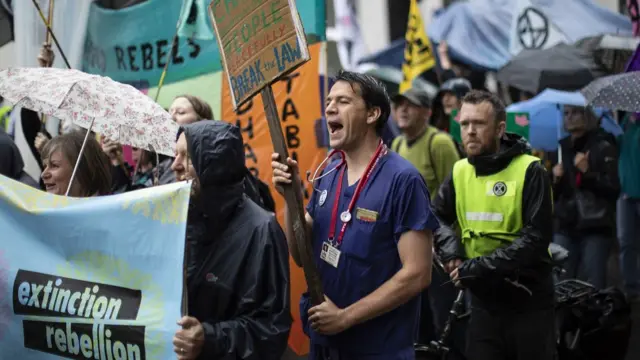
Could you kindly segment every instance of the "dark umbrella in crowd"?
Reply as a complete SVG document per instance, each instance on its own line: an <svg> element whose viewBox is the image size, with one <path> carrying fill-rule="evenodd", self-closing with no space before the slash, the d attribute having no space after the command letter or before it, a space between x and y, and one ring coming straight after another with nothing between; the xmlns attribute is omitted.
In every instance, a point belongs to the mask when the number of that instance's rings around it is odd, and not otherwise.
<svg viewBox="0 0 640 360"><path fill-rule="evenodd" d="M516 56L497 72L497 79L521 90L536 94L548 88L569 91L575 91L585 86L598 77L607 75L606 70L597 62L589 51L565 44L560 44L544 50L525 50Z"/></svg>
<svg viewBox="0 0 640 360"><path fill-rule="evenodd" d="M14 39L13 22L13 18L10 12L10 2L6 0L2 0L0 3L0 48L7 43L13 41Z"/></svg>
<svg viewBox="0 0 640 360"><path fill-rule="evenodd" d="M609 76L597 79L581 90L587 101L590 105L594 106L607 108L613 110L620 110L632 112L640 112L640 70L626 73Z"/></svg>
<svg viewBox="0 0 640 360"><path fill-rule="evenodd" d="M613 74L623 72L627 61L631 56L640 43L640 38L629 36L613 34L602 35L584 38L575 43L574 46L588 51L593 55L594 59L606 69L609 73Z"/></svg>

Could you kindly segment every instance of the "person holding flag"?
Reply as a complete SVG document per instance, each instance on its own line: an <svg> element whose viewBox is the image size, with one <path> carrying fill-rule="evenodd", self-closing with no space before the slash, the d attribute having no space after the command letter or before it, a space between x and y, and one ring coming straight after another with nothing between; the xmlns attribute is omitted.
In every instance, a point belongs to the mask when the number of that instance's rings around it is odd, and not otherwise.
<svg viewBox="0 0 640 360"><path fill-rule="evenodd" d="M433 52L433 47L425 31L423 20L416 0L411 0L407 30L405 38L406 42L404 56L404 62L402 66L403 78L398 91L402 93L411 88L414 80L419 77L425 72L431 69L435 66L436 62Z"/></svg>

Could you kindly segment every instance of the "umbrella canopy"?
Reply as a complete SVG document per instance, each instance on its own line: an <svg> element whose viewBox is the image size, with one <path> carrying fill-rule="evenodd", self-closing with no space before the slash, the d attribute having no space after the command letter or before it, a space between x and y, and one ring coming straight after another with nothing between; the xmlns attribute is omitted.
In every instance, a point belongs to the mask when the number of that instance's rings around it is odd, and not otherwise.
<svg viewBox="0 0 640 360"><path fill-rule="evenodd" d="M549 151L553 151L557 150L558 144L558 140L568 135L561 126L563 117L562 105L582 106L586 106L586 100L580 92L574 92L560 91L552 89L547 89L537 96L527 101L512 104L507 109L508 112L525 112L529 114L529 140L533 148ZM612 117L611 114L603 109L595 109L595 114L601 118L601 127L605 130L617 136L621 134L622 130Z"/></svg>
<svg viewBox="0 0 640 360"><path fill-rule="evenodd" d="M384 82L387 87L387 89L391 94L396 93L403 78L403 74L401 70L389 67L380 67L373 64L362 64L358 67L358 71L372 76ZM416 87L426 92L431 98L435 97L438 91L438 87L426 80L420 77L414 79L412 83L414 87Z"/></svg>
<svg viewBox="0 0 640 360"><path fill-rule="evenodd" d="M607 34L598 36L584 38L577 42L575 46L586 50L593 54L595 61L600 64L611 74L624 72L625 66L635 50L640 43L640 38L629 36L614 34Z"/></svg>
<svg viewBox="0 0 640 360"><path fill-rule="evenodd" d="M360 64L372 63L382 67L388 67L400 69L404 61L404 51L406 44L406 40L402 38L392 42L389 46L381 50L361 58L357 63Z"/></svg>
<svg viewBox="0 0 640 360"><path fill-rule="evenodd" d="M640 112L640 71L633 71L631 72L609 76L597 79L581 90L590 105L605 107L614 110L620 110L632 112Z"/></svg>
<svg viewBox="0 0 640 360"><path fill-rule="evenodd" d="M519 89L533 93L538 93L548 88L571 91L578 90L596 78L606 75L606 71L595 61L592 54L585 50L567 44L560 44L544 50L529 50L523 51L498 71L497 76L499 80Z"/></svg>
<svg viewBox="0 0 640 360"><path fill-rule="evenodd" d="M555 104L577 106L586 106L586 101L583 95L579 92L564 91L552 89L547 89L532 99L529 100L534 100L537 102L551 103Z"/></svg>
<svg viewBox="0 0 640 360"><path fill-rule="evenodd" d="M632 34L631 22L628 17L599 5L597 1L571 0L552 1L548 0L525 1L529 6L519 6L524 2L517 0L474 0L472 1L455 1L431 20L428 27L428 35L434 44L447 41L452 56L456 55L459 60L467 64L493 70L501 69L512 57L510 47L512 43L519 41L516 31L508 25L518 20L531 7L542 13L547 22L546 29L540 29L540 35L549 33L551 28L556 28L563 36L565 42L572 43L584 37L607 33Z"/></svg>
<svg viewBox="0 0 640 360"><path fill-rule="evenodd" d="M117 82L105 77L87 74L81 71L55 68L10 68L0 72L0 95L10 102L28 109L61 119L71 120L75 125L95 131L112 140L125 144L170 156L174 156L175 143L178 126L163 108L134 87Z"/></svg>
<svg viewBox="0 0 640 360"><path fill-rule="evenodd" d="M575 43L576 47L592 50L596 50L600 49L605 50L620 50L633 52L640 43L640 38L634 37L630 35L606 34L597 36L587 37L582 39Z"/></svg>

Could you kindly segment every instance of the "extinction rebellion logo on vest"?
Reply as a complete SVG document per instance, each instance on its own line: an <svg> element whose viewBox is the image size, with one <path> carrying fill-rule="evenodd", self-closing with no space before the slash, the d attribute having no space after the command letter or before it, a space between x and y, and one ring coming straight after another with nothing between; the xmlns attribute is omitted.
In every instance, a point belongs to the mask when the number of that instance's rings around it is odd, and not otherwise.
<svg viewBox="0 0 640 360"><path fill-rule="evenodd" d="M493 193L494 195L499 197L504 195L507 191L507 185L504 183L506 182L498 181L500 182L496 182L493 187Z"/></svg>
<svg viewBox="0 0 640 360"><path fill-rule="evenodd" d="M137 318L142 298L142 291L115 286L23 270L18 270L13 287L13 304L14 314L24 316L23 325L24 346L27 348L71 359L126 360L145 360L145 326L136 326L129 324Z"/></svg>

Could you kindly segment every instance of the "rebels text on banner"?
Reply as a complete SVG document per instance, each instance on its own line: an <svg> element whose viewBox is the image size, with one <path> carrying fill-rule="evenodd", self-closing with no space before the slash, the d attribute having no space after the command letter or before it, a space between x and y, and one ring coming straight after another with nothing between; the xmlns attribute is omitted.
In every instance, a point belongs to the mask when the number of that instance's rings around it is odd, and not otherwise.
<svg viewBox="0 0 640 360"><path fill-rule="evenodd" d="M223 62L230 86L233 104L235 109L283 74L309 60L309 55L302 25L295 7L295 1L281 0L212 0L209 6L209 14L216 33Z"/></svg>

